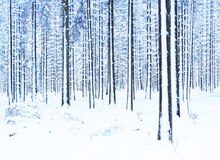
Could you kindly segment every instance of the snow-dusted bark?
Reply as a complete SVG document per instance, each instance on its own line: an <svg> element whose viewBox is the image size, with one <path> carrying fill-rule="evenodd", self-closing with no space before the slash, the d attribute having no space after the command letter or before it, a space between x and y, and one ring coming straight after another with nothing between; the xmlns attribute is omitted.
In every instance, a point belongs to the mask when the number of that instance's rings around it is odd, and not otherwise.
<svg viewBox="0 0 220 160"><path fill-rule="evenodd" d="M127 75L128 73L127 91L127 104L126 108L131 110L132 111L133 111L133 107L134 93L134 43L133 38L134 40L133 29L134 31L133 24L133 1L131 0L129 0L128 11L128 70Z"/></svg>
<svg viewBox="0 0 220 160"><path fill-rule="evenodd" d="M178 0L175 0L175 5L174 3L175 7L175 42L176 64L175 63L176 69L176 103L177 101L176 106L177 106L176 110L176 114L180 117L181 112L180 111L180 43L179 36L180 38L179 27L180 27L178 21L179 20L178 15L178 11L179 7L178 4Z"/></svg>
<svg viewBox="0 0 220 160"><path fill-rule="evenodd" d="M10 105L13 101L13 93L12 95L13 90L12 83L13 85L13 81L12 74L13 76L12 63L13 63L12 58L13 55L11 54L13 54L12 49L12 0L10 0L9 3L9 52L8 65L9 63L8 68L9 68L8 71L8 93L9 103Z"/></svg>
<svg viewBox="0 0 220 160"><path fill-rule="evenodd" d="M62 101L61 105L63 106L68 105L66 106L70 106L70 94L69 89L70 85L69 80L70 82L69 65L69 1L67 0L63 0L63 34L63 53L62 51L63 57L63 70L62 93Z"/></svg>
<svg viewBox="0 0 220 160"><path fill-rule="evenodd" d="M159 21L160 29L159 34L160 32L159 53L159 80L159 113L159 120L158 135L157 139L159 140L168 138L172 143L173 139L173 119L172 115L173 91L172 82L175 82L175 80L172 76L171 70L175 69L171 66L174 64L172 59L174 59L174 54L175 54L172 49L172 44L175 44L173 43L172 42L171 37L174 32L172 34L172 28L173 30L171 18L174 15L171 15L171 10L172 5L170 0L165 0L167 1L159 1L158 6L159 4ZM174 74L175 76L175 71Z"/></svg>
<svg viewBox="0 0 220 160"><path fill-rule="evenodd" d="M37 28L36 15L37 17L36 12L36 0L32 2L32 35L33 41L32 48L33 46L32 51L32 66L33 64L32 69L33 67L32 73L33 77L32 84L33 82L32 95L32 101L34 102L36 98L37 94L37 52L36 54L37 50L37 41L36 36Z"/></svg>
<svg viewBox="0 0 220 160"><path fill-rule="evenodd" d="M94 85L95 85L94 79L95 81L94 75L95 77L94 72L94 64L93 47L92 36L92 32L91 15L91 1L89 0L87 0L87 16L88 20L87 18L88 35L88 45L89 61L89 87L88 85L89 93L89 108L92 109L90 108L95 108L95 94L94 87L95 89Z"/></svg>
<svg viewBox="0 0 220 160"><path fill-rule="evenodd" d="M116 86L115 80L116 82L115 75L115 52L114 38L115 40L114 33L114 0L109 0L108 5L109 5L108 9L109 9L108 30L108 64L108 88L109 100L109 104L111 104L113 99L114 104L116 104Z"/></svg>

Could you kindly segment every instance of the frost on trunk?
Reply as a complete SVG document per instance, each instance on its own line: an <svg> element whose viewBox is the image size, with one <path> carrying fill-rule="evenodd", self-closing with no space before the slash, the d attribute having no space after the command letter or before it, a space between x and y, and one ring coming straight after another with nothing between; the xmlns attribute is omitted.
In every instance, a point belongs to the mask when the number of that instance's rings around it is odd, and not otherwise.
<svg viewBox="0 0 220 160"><path fill-rule="evenodd" d="M10 33L9 38L9 61L8 65L9 63L8 69L9 67L8 72L9 72L8 75L9 75L8 80L8 90L9 104L13 103L13 89L12 85L13 86L12 69L12 62L13 64L12 58L13 60L12 55L13 57L12 50L12 1L10 0L9 3L9 35Z"/></svg>
<svg viewBox="0 0 220 160"><path fill-rule="evenodd" d="M37 46L36 37L36 26L37 28L36 19L36 1L35 1L33 2L32 3L32 33L33 43L32 45L33 49L32 47L33 53L32 58L33 68L32 73L33 77L32 84L33 82L32 95L32 101L35 101L37 92L37 63L36 65L37 61L37 57L36 50L37 52L36 44Z"/></svg>
<svg viewBox="0 0 220 160"><path fill-rule="evenodd" d="M172 65L173 64L172 59L174 59L173 53L174 53L171 49L171 41L171 28L172 30L171 23L171 2L170 0L166 0L165 5L164 2L159 0L159 4L158 2L159 8L159 46L159 118L158 135L157 139L159 140L163 139L167 139L171 142L173 141L172 116L172 100L173 102L172 95L172 83L173 79L171 75L171 71Z"/></svg>
<svg viewBox="0 0 220 160"><path fill-rule="evenodd" d="M99 23L99 96L97 96L103 100L104 88L104 54L103 56L104 48L104 19L103 15L104 17L103 1L101 0L99 0L99 21L98 19Z"/></svg>
<svg viewBox="0 0 220 160"><path fill-rule="evenodd" d="M133 1L131 0L129 0L128 9L128 74L127 91L127 109L131 109L131 111L133 111L133 107L134 91L134 52L133 35Z"/></svg>
<svg viewBox="0 0 220 160"><path fill-rule="evenodd" d="M152 13L151 2L152 4L151 0L148 0L147 3L147 24L146 28L147 32L147 37L146 48L147 54L146 52L147 56L147 72L146 70L147 74L146 85L145 91L146 93L145 97L147 98L148 96L150 100L151 99L152 93L152 58L153 54L152 47Z"/></svg>
<svg viewBox="0 0 220 160"><path fill-rule="evenodd" d="M70 87L69 83L70 79L69 81L69 14L69 6L68 0L63 0L63 54L62 52L63 58L63 72L62 77L63 75L62 82L62 103L61 105L63 106L68 105L66 106L70 106L70 102L69 85Z"/></svg>
<svg viewBox="0 0 220 160"><path fill-rule="evenodd" d="M44 81L43 88L43 92L44 98L46 103L48 103L48 89L47 85L48 77L47 79L48 75L47 69L48 67L48 60L47 53L48 55L47 50L47 42L48 44L47 39L47 33L46 31L44 38L45 47L44 45L45 49L45 52L43 56L44 56L44 65L43 69L44 73L44 77L42 78L44 78L43 83Z"/></svg>
<svg viewBox="0 0 220 160"><path fill-rule="evenodd" d="M71 5L70 3L69 10L69 14L68 12L69 18L69 24L70 28L69 32L70 38L69 47L70 45L69 49L70 55L70 71L71 69L70 76L70 89L71 87L70 92L71 97L75 102L76 98L76 94L75 91L76 86L75 81L75 72L76 68L75 63L75 50L76 46L75 48L74 37L74 32L75 28L74 23L74 3L72 3Z"/></svg>
<svg viewBox="0 0 220 160"><path fill-rule="evenodd" d="M95 80L94 75L95 77L94 72L94 63L93 48L92 37L92 33L91 16L91 1L89 0L87 0L87 15L88 21L87 19L88 35L88 44L89 60L89 87L88 85L89 91L89 108L92 109L90 108L95 108L95 98L94 87L95 89L94 84L95 83L94 80Z"/></svg>
<svg viewBox="0 0 220 160"><path fill-rule="evenodd" d="M175 41L176 39L175 43L175 47L176 59L176 97L177 95L176 100L176 106L177 104L176 114L180 117L181 112L180 111L180 90L179 92L180 88L180 47L179 43L180 44L179 40L180 36L179 33L178 16L178 0L175 0Z"/></svg>
<svg viewBox="0 0 220 160"><path fill-rule="evenodd" d="M108 23L108 84L109 104L111 104L113 98L114 101L114 104L116 104L116 97L115 76L115 60L114 55L115 57L114 48L114 4L114 0L109 0L109 8L108 6L109 11L108 16L109 16Z"/></svg>

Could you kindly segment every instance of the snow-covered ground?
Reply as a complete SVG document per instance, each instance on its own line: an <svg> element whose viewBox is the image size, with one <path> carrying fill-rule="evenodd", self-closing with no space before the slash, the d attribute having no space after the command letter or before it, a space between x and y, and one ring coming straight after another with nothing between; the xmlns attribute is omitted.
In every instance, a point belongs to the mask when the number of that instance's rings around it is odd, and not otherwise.
<svg viewBox="0 0 220 160"><path fill-rule="evenodd" d="M125 111L125 98L124 94L118 95L118 106L108 106L103 102L98 100L96 109L89 110L87 100L80 99L76 102L73 102L71 108L61 108L58 97L54 99L46 106L40 103L34 105L22 104L12 107L5 112L7 108L7 99L4 95L0 95L0 159L3 160L95 160L144 160L148 159L153 160L220 160L220 155L219 151L220 145L220 107L220 88L212 95L204 93L200 95L198 91L192 94L191 107L192 117L191 119L184 115L181 120L174 118L175 122L174 129L174 142L171 144L165 140L160 142L156 141L157 136L158 118L158 101L155 94L152 101L144 100L144 93L137 93L135 104L135 112Z"/></svg>

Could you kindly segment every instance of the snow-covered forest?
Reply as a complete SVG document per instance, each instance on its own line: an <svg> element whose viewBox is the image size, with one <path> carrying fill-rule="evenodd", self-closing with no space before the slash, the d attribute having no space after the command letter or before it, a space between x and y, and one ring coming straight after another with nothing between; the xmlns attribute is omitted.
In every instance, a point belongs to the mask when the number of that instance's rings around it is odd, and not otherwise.
<svg viewBox="0 0 220 160"><path fill-rule="evenodd" d="M220 0L78 0L0 0L0 152L3 151L3 160L11 159L77 159L81 160L122 159L167 159L172 160L209 159L216 160L220 158L216 149L220 143L217 134L220 134L219 103L220 105ZM212 133L212 137L208 136Z"/></svg>

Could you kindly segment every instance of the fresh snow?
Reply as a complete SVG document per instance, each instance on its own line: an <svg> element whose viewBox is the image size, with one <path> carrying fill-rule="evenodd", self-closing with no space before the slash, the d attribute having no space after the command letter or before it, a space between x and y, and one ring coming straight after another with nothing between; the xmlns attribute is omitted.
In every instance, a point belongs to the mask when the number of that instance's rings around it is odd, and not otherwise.
<svg viewBox="0 0 220 160"><path fill-rule="evenodd" d="M137 91L136 100L134 103L134 112L125 110L126 104L121 102L126 102L126 97L123 92L117 94L120 103L116 106L110 106L106 105L107 100L96 102L96 109L88 110L88 100L78 98L76 102L73 102L71 108L60 107L60 98L56 97L50 96L48 106L40 102L34 104L28 103L16 104L17 111L7 105L7 97L1 93L0 98L0 159L5 160L87 160L144 160L148 159L153 160L220 160L219 150L220 146L220 111L219 107L220 103L220 88L213 94L201 93L197 91L192 91L191 106L191 115L184 114L181 119L174 117L174 141L172 145L168 140L157 141L158 117L158 101L156 92L153 96L152 100L144 99L144 93Z"/></svg>

